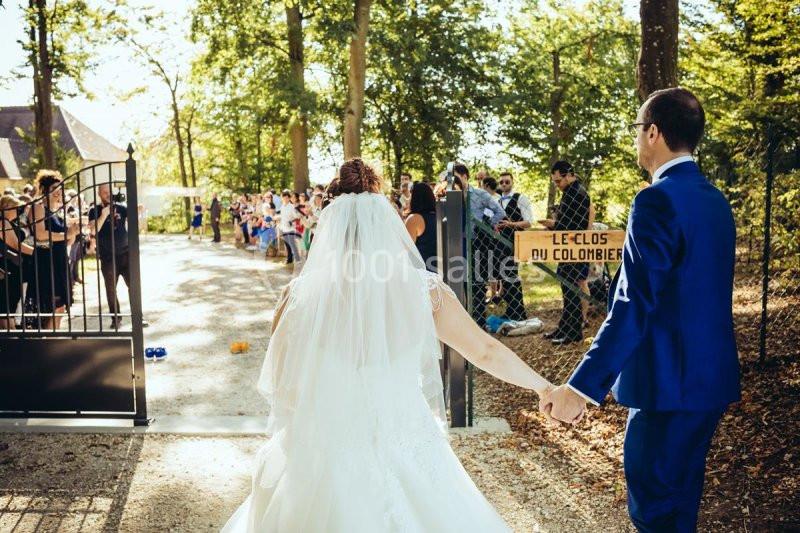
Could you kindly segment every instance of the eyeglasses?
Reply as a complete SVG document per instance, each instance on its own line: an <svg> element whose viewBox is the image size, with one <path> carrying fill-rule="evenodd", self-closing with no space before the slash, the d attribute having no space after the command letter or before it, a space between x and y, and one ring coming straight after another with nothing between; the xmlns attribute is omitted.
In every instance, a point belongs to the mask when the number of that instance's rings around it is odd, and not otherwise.
<svg viewBox="0 0 800 533"><path fill-rule="evenodd" d="M502 180L498 183L501 185L510 185L511 183L511 181L509 180Z"/></svg>
<svg viewBox="0 0 800 533"><path fill-rule="evenodd" d="M627 125L630 130L632 135L636 136L638 133L638 129L637 129L640 125L644 129L646 129L650 127L650 126L654 124L653 122L637 122L639 123L634 123Z"/></svg>

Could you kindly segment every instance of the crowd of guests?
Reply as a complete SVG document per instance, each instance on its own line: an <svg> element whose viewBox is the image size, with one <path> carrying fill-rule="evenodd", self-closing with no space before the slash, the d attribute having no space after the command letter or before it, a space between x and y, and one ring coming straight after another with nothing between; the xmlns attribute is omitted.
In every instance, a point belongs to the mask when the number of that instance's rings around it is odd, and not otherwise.
<svg viewBox="0 0 800 533"><path fill-rule="evenodd" d="M462 191L469 215L475 222L465 245L471 252L472 313L479 325L486 327L486 306L490 303L506 302L504 318L520 322L527 319L522 284L517 264L514 260L514 232L531 229L535 223L547 229L557 231L577 231L597 229L594 208L590 198L571 164L566 161L556 161L550 169L552 183L561 193L561 202L547 209L549 217L535 220L530 198L514 189L514 175L509 172L502 172L495 178L485 171L476 172L474 186L470 181L470 171L465 164L454 164L452 176L442 175L440 183L436 186L434 196L443 196L449 187ZM545 335L556 346L582 341L584 328L588 327L589 298L594 296L590 284L607 285L607 270L603 264L576 263L560 263L556 273L561 286L563 306L560 320L556 328ZM406 195L405 184L401 182L401 188L396 200L399 206ZM411 187L411 199L414 195L415 183Z"/></svg>
<svg viewBox="0 0 800 533"><path fill-rule="evenodd" d="M436 221L436 202L449 188L462 191L469 214L480 227L472 229L468 243L472 260L471 277L473 314L478 324L485 328L487 305L505 302L504 318L520 322L527 320L522 283L514 256L514 233L537 226L556 231L573 231L596 229L593 206L586 190L569 161L557 161L550 169L552 182L561 193L560 205L550 206L546 216L536 220L530 198L515 189L513 173L501 172L496 178L484 170L477 172L472 181L467 165L454 164L452 176L443 175L435 185L413 179L409 172L400 174L398 186L387 194L429 270L438 271L438 251ZM317 185L311 189L300 192L270 190L260 194L241 194L228 207L236 241L251 250L264 250L269 255L285 254L287 263L302 261L311 247L317 222L329 195L325 186ZM545 336L557 345L573 343L582 340L589 310L590 282L608 276L603 264L563 263L558 266L557 275L561 284L563 308L559 325ZM192 226L201 226L203 207L198 200Z"/></svg>
<svg viewBox="0 0 800 533"><path fill-rule="evenodd" d="M8 187L0 198L0 321L5 330L22 327L58 330L65 314L72 304L75 284L83 284L81 262L86 254L97 254L107 295L107 314L111 316L110 328L118 329L121 323L120 311L116 288L121 276L129 287L127 213L123 194L113 194L110 184L98 185L91 201L85 200L77 190L66 188L60 173L54 170L39 170L33 184L26 184L20 192ZM19 317L24 314L29 316L25 325Z"/></svg>
<svg viewBox="0 0 800 533"><path fill-rule="evenodd" d="M272 190L259 194L243 194L230 203L228 210L233 225L234 239L251 250L262 249L275 256L281 250L285 250L288 264L302 260L310 249L317 223L323 207L325 195L325 186L319 185L300 193L284 190L279 194Z"/></svg>

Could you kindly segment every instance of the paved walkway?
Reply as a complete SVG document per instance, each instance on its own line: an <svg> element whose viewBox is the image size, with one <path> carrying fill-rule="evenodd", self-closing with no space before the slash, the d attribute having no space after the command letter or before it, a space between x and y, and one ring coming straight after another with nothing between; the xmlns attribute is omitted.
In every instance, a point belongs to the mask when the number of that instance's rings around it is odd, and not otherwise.
<svg viewBox="0 0 800 533"><path fill-rule="evenodd" d="M148 415L157 419L163 415L200 416L263 416L267 414L266 404L254 388L265 354L274 307L281 290L291 277L291 270L280 262L264 259L262 255L238 249L229 244L213 244L208 240L192 241L180 236L145 236L141 246L143 313L150 326L144 330L145 346L165 346L169 354L166 360L146 365ZM251 347L249 353L232 355L229 350L230 343L248 341Z"/></svg>

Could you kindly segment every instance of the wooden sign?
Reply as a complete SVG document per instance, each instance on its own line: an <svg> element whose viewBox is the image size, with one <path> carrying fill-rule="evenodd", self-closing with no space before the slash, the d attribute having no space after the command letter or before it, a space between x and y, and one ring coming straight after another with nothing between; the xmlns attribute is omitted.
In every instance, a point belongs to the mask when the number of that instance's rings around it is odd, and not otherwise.
<svg viewBox="0 0 800 533"><path fill-rule="evenodd" d="M622 250L626 231L620 230L590 231L553 231L527 230L514 233L515 245L515 261L520 262L551 262L562 263L585 262L618 262L622 260Z"/></svg>

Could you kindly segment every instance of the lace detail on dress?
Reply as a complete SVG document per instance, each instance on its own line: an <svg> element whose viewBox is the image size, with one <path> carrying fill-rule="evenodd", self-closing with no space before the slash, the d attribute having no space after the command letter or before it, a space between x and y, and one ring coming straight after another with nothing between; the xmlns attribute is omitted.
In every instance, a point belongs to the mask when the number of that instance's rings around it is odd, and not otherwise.
<svg viewBox="0 0 800 533"><path fill-rule="evenodd" d="M432 308L434 313L441 309L443 302L443 291L455 298L455 294L451 288L443 281L439 275L431 272L426 271L423 275L426 283L426 288L430 295Z"/></svg>

